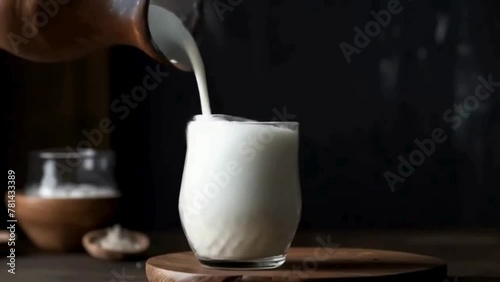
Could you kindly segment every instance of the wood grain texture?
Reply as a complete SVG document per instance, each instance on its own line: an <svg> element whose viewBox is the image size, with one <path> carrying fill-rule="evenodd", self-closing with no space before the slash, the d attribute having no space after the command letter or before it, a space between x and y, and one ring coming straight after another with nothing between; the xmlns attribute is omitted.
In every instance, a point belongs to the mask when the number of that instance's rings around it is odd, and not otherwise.
<svg viewBox="0 0 500 282"><path fill-rule="evenodd" d="M330 280L337 281L442 281L446 278L446 264L443 260L432 257L408 253L378 250L342 248L332 249L318 247L316 248L291 248L287 256L287 260L283 266L274 270L258 271L229 271L206 268L200 265L192 252L173 253L150 258L146 263L146 274L150 282L176 282L195 281L206 282L251 281L324 281Z"/></svg>
<svg viewBox="0 0 500 282"><path fill-rule="evenodd" d="M399 250L409 252L421 253L445 259L447 263L449 282L500 282L500 230L449 229L447 230L382 230L330 231L326 230L313 232L303 231L298 233L293 243L297 246L318 246L317 238L329 238L330 242L337 242L347 247L362 246L366 248ZM19 238L16 247L16 257L19 269L15 276L5 271L0 271L0 281L17 282L35 281L40 282L101 282L120 281L116 275L123 273L134 278L129 280L121 279L126 282L146 282L145 260L131 261L107 261L94 259L86 253L49 253L41 252L24 238ZM164 254L189 250L189 246L181 229L167 232L158 232L148 233L151 240L151 247L147 252L148 257ZM438 282L447 282L444 279ZM403 282L408 280L398 280ZM422 280L418 282L427 282Z"/></svg>

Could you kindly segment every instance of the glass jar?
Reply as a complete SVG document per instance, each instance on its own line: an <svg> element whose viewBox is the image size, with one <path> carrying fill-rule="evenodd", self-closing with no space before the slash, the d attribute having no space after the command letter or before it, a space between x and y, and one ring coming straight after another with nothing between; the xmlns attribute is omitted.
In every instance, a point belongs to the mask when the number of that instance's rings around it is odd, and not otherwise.
<svg viewBox="0 0 500 282"><path fill-rule="evenodd" d="M109 197L118 197L119 193L116 187L114 176L114 154L112 151L104 150L99 151L91 149L72 151L61 149L54 150L45 150L32 152L29 157L27 181L25 188L25 192L27 196L34 196L46 198L86 198Z"/></svg>

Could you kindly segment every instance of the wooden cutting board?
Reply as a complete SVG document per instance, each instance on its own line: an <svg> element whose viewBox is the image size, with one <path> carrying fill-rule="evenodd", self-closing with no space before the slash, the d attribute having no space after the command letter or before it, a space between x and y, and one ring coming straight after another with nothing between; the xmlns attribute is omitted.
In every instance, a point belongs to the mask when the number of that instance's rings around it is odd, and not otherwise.
<svg viewBox="0 0 500 282"><path fill-rule="evenodd" d="M185 282L192 281L215 282L250 281L378 281L395 281L444 282L446 278L447 267L444 261L437 258L409 253L379 250L342 248L330 249L319 247L313 248L291 248L288 253L286 263L278 269L270 270L224 270L212 269L201 266L192 252L172 253L150 258L146 264L146 274L150 282Z"/></svg>

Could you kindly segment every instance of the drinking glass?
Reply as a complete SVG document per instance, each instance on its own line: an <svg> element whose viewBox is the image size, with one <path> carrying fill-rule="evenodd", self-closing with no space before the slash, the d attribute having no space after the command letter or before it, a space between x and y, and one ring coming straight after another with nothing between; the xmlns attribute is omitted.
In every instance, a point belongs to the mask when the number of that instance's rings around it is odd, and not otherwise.
<svg viewBox="0 0 500 282"><path fill-rule="evenodd" d="M231 116L217 115L207 117L199 115L194 117L187 127L187 148L179 202L179 211L183 228L190 245L201 264L208 267L257 269L276 268L284 263L287 251L295 234L300 219L301 201L298 162L299 139L297 122L259 122Z"/></svg>

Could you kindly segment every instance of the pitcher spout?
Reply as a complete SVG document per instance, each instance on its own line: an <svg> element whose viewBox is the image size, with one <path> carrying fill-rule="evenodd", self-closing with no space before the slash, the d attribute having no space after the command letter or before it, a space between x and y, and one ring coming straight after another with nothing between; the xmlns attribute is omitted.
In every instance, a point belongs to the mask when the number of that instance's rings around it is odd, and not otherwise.
<svg viewBox="0 0 500 282"><path fill-rule="evenodd" d="M181 35L185 32L193 32L199 23L201 6L202 0L185 0L181 1L175 0L149 0L143 7L143 16L147 20L143 21L145 30L138 33L145 35L137 41L136 46L141 49L150 56L161 62L169 62L181 70L191 71L192 67L184 46L184 36Z"/></svg>

